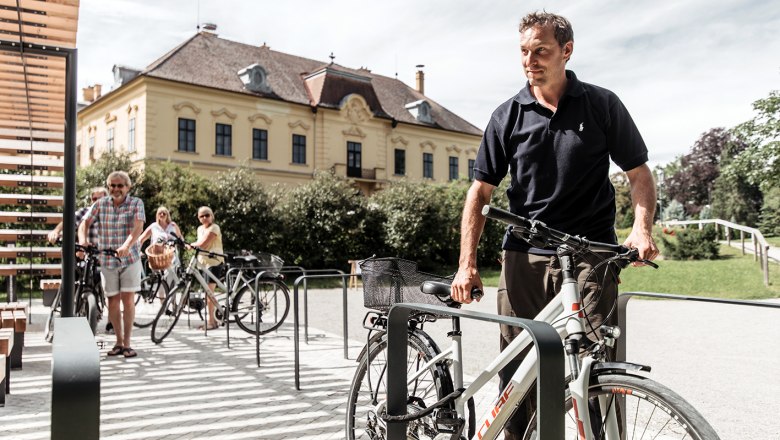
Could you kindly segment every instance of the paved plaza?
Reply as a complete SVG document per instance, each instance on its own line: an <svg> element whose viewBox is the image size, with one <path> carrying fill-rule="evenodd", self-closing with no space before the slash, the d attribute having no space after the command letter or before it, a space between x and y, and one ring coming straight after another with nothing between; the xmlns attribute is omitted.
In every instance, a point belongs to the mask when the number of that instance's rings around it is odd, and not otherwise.
<svg viewBox="0 0 780 440"><path fill-rule="evenodd" d="M151 343L148 330L136 330L134 346L140 356L130 359L105 357L105 353L113 342L113 335L99 335L107 344L101 351L101 439L343 439L345 402L365 331L360 326L364 311L360 292L349 290L349 358L344 360L340 288L309 291L309 344L304 343L301 327L301 392L294 389L292 315L278 332L261 337L261 367L256 366L254 339L233 325L228 349L224 328L205 335L183 320L160 346ZM775 336L778 330L777 309L712 305L691 302L634 300L629 308L629 359L653 365L652 376L687 398L712 424L723 439L778 438L773 416L780 410L780 381L775 380L780 342ZM0 439L46 439L50 436L51 346L43 340L42 327L47 309L36 304L24 351L24 369L11 371L11 392L0 412ZM473 377L497 352L493 339L497 332L490 324L464 320L464 368ZM472 308L490 313L495 305L494 289L488 289L486 300ZM442 322L440 328L427 328L441 345L447 325ZM489 385L477 401L477 408L487 403L495 389Z"/></svg>
<svg viewBox="0 0 780 440"><path fill-rule="evenodd" d="M230 349L227 345L225 329L209 331L207 336L196 328L200 321L194 321L190 330L184 317L161 346L151 342L148 329L134 330L134 347L138 353L137 358L108 357L104 354L114 343L114 335L98 335L106 341L101 353L101 438L119 440L144 439L343 439L345 403L361 345L350 341L348 359L344 359L342 337L309 328L309 344L301 343L301 391L295 391L292 318L278 332L261 337L261 367L256 367L255 340L235 326L231 327ZM17 440L30 439L46 439L50 437L51 375L51 344L44 341L42 330L46 308L35 305L31 330L26 333L23 370L13 370L11 376L11 394L7 396L5 408L0 408L0 438Z"/></svg>

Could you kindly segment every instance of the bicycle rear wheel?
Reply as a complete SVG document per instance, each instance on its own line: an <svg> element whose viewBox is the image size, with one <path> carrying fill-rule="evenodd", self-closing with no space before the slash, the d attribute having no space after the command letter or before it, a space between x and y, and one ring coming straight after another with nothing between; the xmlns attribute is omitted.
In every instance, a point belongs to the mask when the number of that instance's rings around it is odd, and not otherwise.
<svg viewBox="0 0 780 440"><path fill-rule="evenodd" d="M168 295L169 291L169 286L160 275L154 274L143 279L141 283L141 290L135 293L135 311L134 326L141 328L149 327L154 321L162 306L165 299Z"/></svg>
<svg viewBox="0 0 780 440"><path fill-rule="evenodd" d="M256 334L257 322L259 320L259 333L264 334L277 329L284 321L289 311L290 303L288 290L284 282L275 282L271 283L259 283L258 288L259 307L260 315L256 314L254 290L248 286L244 286L236 295L231 306L232 312L239 327L252 335Z"/></svg>
<svg viewBox="0 0 780 440"><path fill-rule="evenodd" d="M589 398L601 397L607 408L611 405L616 405L617 400L624 400L620 407L626 419L622 437L626 440L637 439L668 439L719 440L718 435L705 419L685 400L667 387L647 378L624 374L606 374L590 377ZM565 428L565 439L578 439L575 417L571 399L567 389ZM591 428L594 432L594 438L599 439L605 438L601 428L604 424L604 420L591 420ZM536 420L534 416L524 439L529 440L536 439ZM597 410L591 412L591 418L601 412Z"/></svg>
<svg viewBox="0 0 780 440"><path fill-rule="evenodd" d="M387 333L379 333L372 338L368 345L368 358L365 349L359 358L359 363L349 392L346 416L346 438L350 440L363 439L379 440L387 438L386 423L380 419L380 413L386 412L387 386ZM448 368L441 361L424 370L418 379L409 384L408 391L409 398L407 412L411 414L431 405L451 392L453 387ZM422 332L416 331L409 335L407 350L407 373L410 378L415 374L440 351L433 341ZM427 416L408 423L407 438L434 438L438 432L431 416Z"/></svg>
<svg viewBox="0 0 780 440"><path fill-rule="evenodd" d="M183 308L182 299L186 297L190 287L176 286L163 301L162 305L152 324L151 334L151 338L154 343L159 344L170 334L177 322Z"/></svg>

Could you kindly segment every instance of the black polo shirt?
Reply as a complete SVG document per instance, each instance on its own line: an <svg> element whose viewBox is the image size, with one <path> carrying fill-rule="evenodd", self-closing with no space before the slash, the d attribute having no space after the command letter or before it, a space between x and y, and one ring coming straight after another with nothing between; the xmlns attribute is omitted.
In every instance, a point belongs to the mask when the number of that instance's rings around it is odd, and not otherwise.
<svg viewBox="0 0 780 440"><path fill-rule="evenodd" d="M625 172L647 162L647 148L637 128L625 107L615 94L609 90L579 81L573 72L566 70L567 87L555 113L539 104L531 92L528 83L515 97L496 108L486 129L477 157L474 169L475 179L497 186L509 171L511 180L507 193L511 213L544 222L550 227L596 241L615 243L615 200L614 189L609 179L610 158ZM502 248L535 253L550 253L530 248L525 242L507 234Z"/></svg>

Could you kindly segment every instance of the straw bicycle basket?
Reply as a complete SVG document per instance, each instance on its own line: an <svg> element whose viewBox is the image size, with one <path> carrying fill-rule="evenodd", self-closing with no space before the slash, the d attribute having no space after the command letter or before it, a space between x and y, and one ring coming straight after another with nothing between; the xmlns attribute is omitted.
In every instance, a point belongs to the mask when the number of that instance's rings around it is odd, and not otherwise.
<svg viewBox="0 0 780 440"><path fill-rule="evenodd" d="M361 269L365 307L382 312L387 312L394 303L420 303L434 305L444 305L445 303L436 296L422 293L420 289L421 284L426 281L438 281L448 283L452 282L454 276L441 276L419 271L416 262L397 258L369 258L359 263Z"/></svg>
<svg viewBox="0 0 780 440"><path fill-rule="evenodd" d="M157 243L147 247L145 252L148 258L148 265L153 270L164 270L170 267L174 257L175 249L173 246Z"/></svg>

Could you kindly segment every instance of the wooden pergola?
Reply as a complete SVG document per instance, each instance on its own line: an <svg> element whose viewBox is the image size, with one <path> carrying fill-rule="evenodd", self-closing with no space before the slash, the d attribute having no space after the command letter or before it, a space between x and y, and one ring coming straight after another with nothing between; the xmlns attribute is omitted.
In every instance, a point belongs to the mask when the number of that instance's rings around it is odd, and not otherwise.
<svg viewBox="0 0 780 440"><path fill-rule="evenodd" d="M74 256L75 164L76 104L77 95L76 76L76 40L79 6L79 0L0 0L0 169L4 170L0 184L9 194L0 194L0 204L4 205L1 236L6 244L26 243L18 248L30 251L29 255L16 251L18 257L28 257L29 263L0 265L0 275L52 275L61 272L52 268L53 264L33 264L31 258L46 257L55 258L58 250L44 251L28 243L44 237L34 225L63 223L62 285L71 287L63 290L63 316L73 316L72 303L74 279ZM62 206L62 213L41 207ZM51 194L50 188L62 188L63 193ZM7 248L6 256L13 254ZM66 291L72 300L66 300Z"/></svg>

